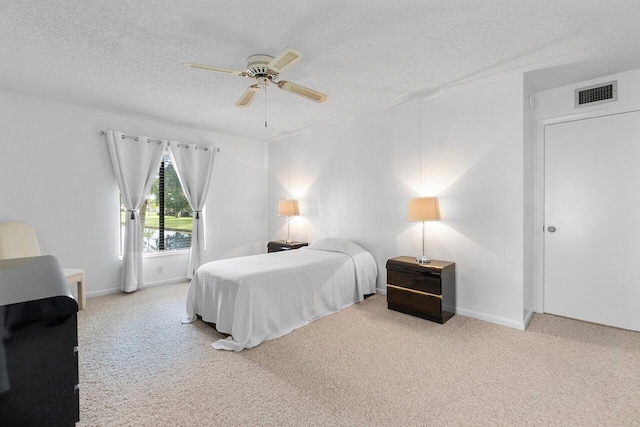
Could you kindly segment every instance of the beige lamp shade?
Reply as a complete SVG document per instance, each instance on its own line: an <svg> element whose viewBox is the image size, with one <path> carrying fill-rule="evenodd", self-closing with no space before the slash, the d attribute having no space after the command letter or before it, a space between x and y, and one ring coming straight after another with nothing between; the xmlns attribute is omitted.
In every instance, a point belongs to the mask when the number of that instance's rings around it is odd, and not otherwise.
<svg viewBox="0 0 640 427"><path fill-rule="evenodd" d="M282 200L278 201L278 216L294 216L299 215L298 202L297 200L288 199L286 200Z"/></svg>
<svg viewBox="0 0 640 427"><path fill-rule="evenodd" d="M407 212L406 221L414 221L418 222L440 220L440 215L437 198L435 197L423 197L419 198L409 198L407 204Z"/></svg>

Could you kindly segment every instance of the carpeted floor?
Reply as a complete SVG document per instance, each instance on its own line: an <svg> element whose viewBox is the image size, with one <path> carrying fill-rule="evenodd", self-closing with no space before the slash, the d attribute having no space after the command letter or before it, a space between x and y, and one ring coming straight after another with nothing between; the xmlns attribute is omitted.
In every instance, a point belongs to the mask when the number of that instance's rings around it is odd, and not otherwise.
<svg viewBox="0 0 640 427"><path fill-rule="evenodd" d="M640 334L547 315L535 315L527 331L523 332L458 315L443 326L386 309L385 297L377 295L333 315L329 315L283 337L238 353L215 350L208 345L222 336L203 322L181 325L188 283L147 288L132 294L117 294L90 299L85 310L79 313L81 426L343 425L640 425Z"/></svg>

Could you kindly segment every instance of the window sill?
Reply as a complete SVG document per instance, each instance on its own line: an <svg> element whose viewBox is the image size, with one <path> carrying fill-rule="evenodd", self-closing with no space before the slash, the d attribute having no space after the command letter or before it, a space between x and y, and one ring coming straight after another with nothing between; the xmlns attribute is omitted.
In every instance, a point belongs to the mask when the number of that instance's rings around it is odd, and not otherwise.
<svg viewBox="0 0 640 427"><path fill-rule="evenodd" d="M162 257L182 255L188 255L190 251L190 249L182 249L178 250L162 251L157 252L153 252L143 253L143 258L151 258ZM118 259L121 261L123 260L123 255L119 255Z"/></svg>

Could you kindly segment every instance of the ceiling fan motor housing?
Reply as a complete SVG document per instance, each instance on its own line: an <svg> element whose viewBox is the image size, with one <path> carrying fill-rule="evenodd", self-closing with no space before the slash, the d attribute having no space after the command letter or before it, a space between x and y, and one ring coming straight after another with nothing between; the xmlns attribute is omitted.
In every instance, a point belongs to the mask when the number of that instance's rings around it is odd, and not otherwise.
<svg viewBox="0 0 640 427"><path fill-rule="evenodd" d="M270 80L278 77L278 73L268 68L267 66L274 58L273 56L261 54L257 54L251 56L247 58L246 64L247 68L247 75L253 77L262 77L267 78Z"/></svg>

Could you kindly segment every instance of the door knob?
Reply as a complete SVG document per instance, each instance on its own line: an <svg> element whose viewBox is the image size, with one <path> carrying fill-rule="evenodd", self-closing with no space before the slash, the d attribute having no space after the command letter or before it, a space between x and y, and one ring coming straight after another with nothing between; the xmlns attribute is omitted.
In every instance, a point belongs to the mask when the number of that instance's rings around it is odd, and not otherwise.
<svg viewBox="0 0 640 427"><path fill-rule="evenodd" d="M553 233L557 230L556 229L554 226L551 226L547 228L548 232Z"/></svg>

